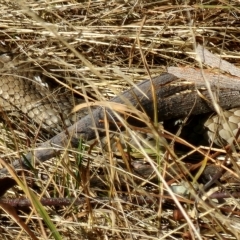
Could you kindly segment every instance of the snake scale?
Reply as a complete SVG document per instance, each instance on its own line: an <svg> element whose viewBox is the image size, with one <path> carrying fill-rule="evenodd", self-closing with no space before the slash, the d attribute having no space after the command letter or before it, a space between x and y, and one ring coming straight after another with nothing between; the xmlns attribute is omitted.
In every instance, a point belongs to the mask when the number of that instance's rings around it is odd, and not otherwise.
<svg viewBox="0 0 240 240"><path fill-rule="evenodd" d="M199 114L207 114L215 111L214 110L208 91L204 88L205 84L203 80L197 78L187 81L171 73L171 69L168 69L168 73L164 73L152 79L152 82L145 80L140 83L135 87L128 90L110 100L109 104L131 104L135 109L144 110L146 114L145 117L152 117L154 111L153 100L153 95L151 91L151 83L155 87L157 99L158 120L166 122L171 119L186 117L190 113L201 121L202 117L198 117ZM98 134L104 135L105 126L103 120L107 114L110 117L109 128L115 127L114 122L118 121L118 118L111 109L100 106L94 109L91 114L86 115L68 128L63 130L47 141L42 143L32 151L28 152L24 157L15 160L11 163L15 170L20 170L27 167L35 159L39 162L43 162L50 159L55 156L59 155L66 145L70 143L75 149L79 144L79 138L87 140L91 140L96 138L96 129L99 129ZM210 83L212 87L216 86L220 89L218 99L219 106L223 109L233 109L220 114L221 118L214 114L205 122L206 128L216 142L216 138L210 133L216 129L222 135L220 140L229 141L228 136L224 132L228 131L228 126L236 132L238 127L239 119L238 111L240 104L240 88L238 79L226 77L224 74L220 78L218 73L217 78L210 79ZM23 78L15 78L10 81L5 81L5 87L10 92L5 96L3 92L0 95L3 104L2 109L13 111L17 102L17 111L25 110L27 101L24 99L30 99L27 94L30 88L34 93L39 87L39 81L35 81L34 85L20 81ZM49 112L55 111L53 115L59 111L59 103L54 101L60 98L41 86L41 89L48 93L34 94L39 97L33 101L37 105L32 105L32 102L28 103L31 109L36 108L34 117L41 125L43 120L49 118L41 116L49 116L42 113L47 105ZM11 99L9 93L14 94L19 88L20 83L24 88L23 102L15 99ZM13 82L11 86L16 86L16 82L19 87L10 89L9 82ZM138 122L133 117L128 120L134 120L134 125L139 126ZM54 124L58 126L58 121L62 122L62 118L57 118ZM195 88L201 89L201 93L204 98L199 97L199 92ZM0 171L1 175L4 175L8 172L4 169ZM10 74L4 74L0 79L4 79ZM226 124L224 119L229 120L231 124ZM194 74L196 77L199 72L195 70ZM150 122L145 118L144 122L148 124ZM29 80L33 80L33 78L28 77ZM139 100L141 104L139 107ZM22 106L20 102L24 103Z"/></svg>
<svg viewBox="0 0 240 240"><path fill-rule="evenodd" d="M48 86L46 82L42 81L39 75L21 76L15 72L10 74L3 74L0 81L0 103L1 111L7 112L10 116L19 113L26 116L31 120L38 124L43 128L49 130L57 130L58 132L62 130L64 126L68 127L76 120L73 116L69 116L74 105L74 104L82 102L78 99L73 99L71 91L65 91L61 92L59 89L51 91Z"/></svg>
<svg viewBox="0 0 240 240"><path fill-rule="evenodd" d="M74 105L83 101L84 100L75 99L70 91L62 91L56 88L52 89L49 87L45 77L41 73L32 71L19 71L19 68L13 67L10 63L10 72L9 70L2 73L0 79L0 110L9 114L9 116L19 113L28 117L32 121L49 131L60 132L64 127L68 127L78 120L80 118L87 115L87 111L81 110L79 114L70 115L72 109ZM202 125L209 142L211 141L220 146L227 143L231 143L236 135L240 126L240 108L234 108L229 110L225 110L222 115L213 114L207 119L200 121L201 125ZM0 61L3 66L8 65L11 60L8 55L4 54L0 56ZM210 54L209 52L204 50L206 54Z"/></svg>
<svg viewBox="0 0 240 240"><path fill-rule="evenodd" d="M6 73L2 75L0 82L0 103L1 111L7 112L11 115L15 115L17 111L20 112L39 125L43 128L49 130L57 130L58 132L62 130L64 126L70 126L77 119L69 115L73 107L76 102L80 103L80 99L73 99L71 92L67 91L62 92L58 90L54 90L53 92L48 88L47 83L42 80L39 75L27 75L21 76L17 72L13 73ZM212 114L204 123L200 123L205 126L206 132L209 140L220 146L227 143L231 143L240 126L240 108L235 108L224 112L224 117ZM86 115L86 112L82 111L79 117Z"/></svg>

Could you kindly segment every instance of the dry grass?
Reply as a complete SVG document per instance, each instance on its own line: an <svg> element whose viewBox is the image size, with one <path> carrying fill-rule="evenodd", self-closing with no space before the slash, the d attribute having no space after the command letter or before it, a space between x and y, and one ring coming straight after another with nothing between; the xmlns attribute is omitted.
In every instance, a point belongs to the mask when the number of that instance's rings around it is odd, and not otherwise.
<svg viewBox="0 0 240 240"><path fill-rule="evenodd" d="M239 36L240 14L238 1L108 1L49 1L0 1L1 23L0 30L0 49L2 53L14 53L15 65L32 64L41 67L45 74L62 81L70 88L74 87L82 94L88 92L94 98L101 101L116 95L143 79L160 74L169 66L177 65L198 67L198 63L188 56L193 50L196 43L205 45L216 54L238 66L240 42ZM117 153L113 154L110 145L97 147L91 150L88 145L80 144L79 149L69 149L70 154L64 154L59 158L45 164L35 171L43 175L32 175L33 179L26 181L38 196L49 198L62 198L71 199L73 204L68 206L45 207L52 221L63 239L214 239L239 239L238 200L233 198L231 203L220 204L189 200L186 196L182 199L173 198L162 182L169 164L160 149L146 143L142 148L137 145L134 153L123 154L124 144L118 144L116 139ZM33 147L34 137L26 142L24 134L15 132L14 136L7 131L2 130L1 141L1 158L15 159L21 150L26 151ZM26 221L28 226L38 239L53 239L53 235L33 206L33 210L19 209L19 216ZM31 239L11 217L2 213L0 219L0 236L4 239ZM19 188L7 193L8 197L16 198L26 195ZM137 141L141 140L134 130L129 127L128 134ZM235 205L235 214L226 211L227 207ZM181 217L180 204L184 210L186 219ZM178 166L185 168L179 159ZM81 201L74 204L78 197ZM195 192L193 200L198 197Z"/></svg>

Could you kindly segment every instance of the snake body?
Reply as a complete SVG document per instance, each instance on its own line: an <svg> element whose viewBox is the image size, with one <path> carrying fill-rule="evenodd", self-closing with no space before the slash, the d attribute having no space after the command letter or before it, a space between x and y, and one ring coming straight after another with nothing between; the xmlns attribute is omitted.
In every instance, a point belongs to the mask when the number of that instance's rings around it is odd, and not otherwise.
<svg viewBox="0 0 240 240"><path fill-rule="evenodd" d="M64 128L62 127L71 125L76 119L75 119L69 115L75 103L80 101L75 99L74 100L70 91L61 92L60 90L54 90L53 92L47 87L47 83L41 80L38 74L34 75L22 75L14 73L8 74L4 73L2 76L0 82L0 103L1 111L4 111L14 115L19 112L27 116L42 127L48 130L55 130L60 131ZM209 140L220 146L227 143L231 143L240 126L240 109L236 108L223 112L223 116L211 115L203 124ZM84 111L81 115L85 115Z"/></svg>
<svg viewBox="0 0 240 240"><path fill-rule="evenodd" d="M46 129L57 129L58 131L62 130L64 125L67 126L71 125L73 122L73 118L69 115L74 105L74 101L71 95L72 95L70 91L66 91L62 92L59 90L54 90L54 93L47 87L47 83L39 80L39 75L29 77L27 76L20 76L16 74L5 74L1 76L0 85L0 103L1 111L7 112L11 115L15 115L19 112L27 116L36 123L42 127Z"/></svg>
<svg viewBox="0 0 240 240"><path fill-rule="evenodd" d="M205 128L206 126L207 135L209 139L209 141L214 142L216 145L221 146L228 144L232 144L234 139L239 135L238 131L240 127L240 108L234 108L232 109L223 111L222 115L219 116L215 114L211 115L204 124Z"/></svg>

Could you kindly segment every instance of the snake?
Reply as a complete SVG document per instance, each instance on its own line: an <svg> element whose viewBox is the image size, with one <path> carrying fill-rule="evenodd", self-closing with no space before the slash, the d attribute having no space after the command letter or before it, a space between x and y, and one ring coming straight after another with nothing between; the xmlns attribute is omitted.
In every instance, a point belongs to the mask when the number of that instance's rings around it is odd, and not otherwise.
<svg viewBox="0 0 240 240"><path fill-rule="evenodd" d="M76 99L70 90L65 90L63 91L59 88L51 88L48 81L46 79L41 73L32 71L23 73L14 67L12 70L1 73L0 82L0 111L6 112L8 116L14 116L19 113L25 116L32 121L48 131L59 132L65 127L68 127L82 117L87 114L87 111L82 110L79 114L70 114L75 104L84 102L84 100ZM240 126L240 108L234 108L232 109L223 111L222 115L211 114L207 119L203 118L201 122L202 128L205 131L203 135L207 136L207 140L219 146L232 143L237 133ZM9 62L9 57L6 61L6 55L0 56L0 61L3 65Z"/></svg>
<svg viewBox="0 0 240 240"><path fill-rule="evenodd" d="M207 135L209 139L208 140L214 143L219 146L222 146L228 144L232 144L235 138L238 134L238 131L240 127L240 108L234 108L232 109L223 111L222 115L211 115L204 123L204 127L205 125Z"/></svg>
<svg viewBox="0 0 240 240"><path fill-rule="evenodd" d="M6 73L2 74L0 82L0 107L2 112L6 112L8 116L22 115L27 116L29 120L39 125L44 129L49 131L52 130L58 132L62 130L64 126L67 127L71 125L77 119L71 115L71 111L75 104L84 102L82 100L73 98L71 90L63 91L59 88L55 88L51 89L48 84L48 82L43 80L38 73L36 74L26 75L22 76L15 72L12 73Z"/></svg>
<svg viewBox="0 0 240 240"><path fill-rule="evenodd" d="M73 99L72 95L70 91L65 91L61 92L59 89L52 91L49 88L47 82L40 80L39 74L28 76L21 76L15 73L7 74L2 75L0 82L0 106L2 111L6 112L10 115L14 115L19 112L24 115L25 115L43 128L48 130L53 129L60 132L64 126L70 126L76 119L70 116L71 110L76 102L84 102L77 99ZM231 143L233 140L240 126L240 108L234 108L223 112L223 116L219 116L213 113L208 119L201 123L206 131L206 135L208 136L208 140L214 142L216 145L221 146L226 143Z"/></svg>
<svg viewBox="0 0 240 240"><path fill-rule="evenodd" d="M66 123L71 125L68 129L63 128L49 140L42 143L33 152L29 152L22 158L14 160L12 164L15 170L20 170L29 166L33 159L37 159L38 162L44 162L59 154L64 146L70 142L72 147L78 147L80 137L86 141L93 140L96 136L96 129L100 129L99 133L105 133L100 130L105 128L103 121L106 111L112 120L110 128L112 131L112 124L118 120L111 109L106 109L100 106L93 110L92 114L84 113L80 120L72 125L69 114L73 106L74 100L68 95L72 92L51 89L46 82L39 80L38 74L24 75L20 72L12 71L1 74L0 79L0 110L8 115L11 114L15 115L15 112L19 112L25 115L41 126L49 128L59 128ZM193 125L198 125L197 122L201 123L209 140L222 147L224 142L231 143L233 137L238 130L240 120L239 111L239 103L240 99L237 80L233 80L230 86L225 87L225 83L217 81L217 84L221 86L222 91L219 95L219 105L224 109L231 109L229 110L224 110L222 114L214 114L214 110L205 89L201 89L206 99L199 98L195 89L195 83L183 81L174 75L168 73L164 73L152 79L155 87L158 87L156 94L158 98L158 110L160 114L159 120L166 122L189 115L189 111L191 111L191 117L196 117L198 121L192 121ZM110 103L119 104L125 103L125 99L140 110L144 108L149 118L154 111L153 104L153 96L150 90L150 80L145 80L137 85L137 89L133 88L125 91L122 94L111 99ZM6 168L0 171L3 176L7 173ZM133 123L139 126L135 119L130 117L134 121ZM140 98L142 104L137 107ZM182 105L177 109L176 104ZM188 134L194 130L190 128ZM66 119L59 117L65 115ZM214 81L210 82L213 86ZM147 96L142 98L143 94ZM211 114L206 117L205 114ZM100 138L103 135L99 134Z"/></svg>

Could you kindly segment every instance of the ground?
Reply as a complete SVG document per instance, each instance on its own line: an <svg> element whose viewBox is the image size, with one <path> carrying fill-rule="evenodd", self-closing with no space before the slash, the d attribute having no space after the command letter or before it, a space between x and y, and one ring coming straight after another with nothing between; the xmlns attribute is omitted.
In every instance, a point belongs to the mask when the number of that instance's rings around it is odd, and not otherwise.
<svg viewBox="0 0 240 240"><path fill-rule="evenodd" d="M158 144L130 149L119 143L117 133L113 142L115 146L114 153L112 147L89 143L79 143L78 149L68 148L60 157L47 162L33 170L24 177L15 178L16 183L9 178L3 179L0 186L16 185L6 192L4 186L2 192L0 226L2 238L11 239L175 239L239 239L239 206L236 189L231 188L232 197L228 200L211 201L209 193L201 198L201 184L197 182L198 174L191 179L186 172L186 165L182 163L182 155L177 157L173 163L168 155L163 158L164 151ZM208 50L235 65L239 66L239 1L226 2L222 1L154 1L36 1L0 1L1 17L0 52L12 56L14 65L9 67L34 66L50 79L55 87L62 83L75 91L74 95L88 96L90 100L106 101L144 79L160 75L169 66L185 66L197 68L203 67L192 56L198 43L205 46ZM25 129L21 131L3 121L1 132L1 159L11 162L50 137L47 133L36 134ZM180 178L176 182L181 188L183 180L192 193L179 197L163 184L164 179L169 183L177 178L169 169L174 164L178 164ZM22 206L15 206L10 199L22 200L26 198L31 201ZM223 185L212 190L216 194L226 189ZM130 140L136 131L129 126L128 133ZM204 165L208 162L201 156ZM9 69L1 69L5 72Z"/></svg>

